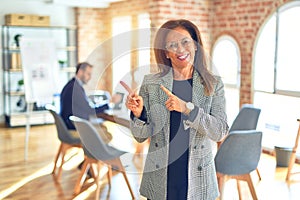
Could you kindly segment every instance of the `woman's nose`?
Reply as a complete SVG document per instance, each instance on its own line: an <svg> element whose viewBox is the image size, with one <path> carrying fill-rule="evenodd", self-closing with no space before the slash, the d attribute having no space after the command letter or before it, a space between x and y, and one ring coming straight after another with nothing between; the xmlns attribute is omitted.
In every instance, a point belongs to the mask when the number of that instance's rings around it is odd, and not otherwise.
<svg viewBox="0 0 300 200"><path fill-rule="evenodd" d="M179 41L177 49L176 53L177 52L182 52L186 49L185 48Z"/></svg>

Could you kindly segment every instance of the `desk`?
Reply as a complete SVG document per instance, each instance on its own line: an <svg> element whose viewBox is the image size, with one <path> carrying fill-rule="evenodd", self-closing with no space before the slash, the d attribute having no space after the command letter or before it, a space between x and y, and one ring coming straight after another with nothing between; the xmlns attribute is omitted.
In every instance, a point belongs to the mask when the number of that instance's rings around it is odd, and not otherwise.
<svg viewBox="0 0 300 200"><path fill-rule="evenodd" d="M120 111L108 110L107 112L103 113L99 113L98 112L97 117L107 121L112 122L125 127L129 129L130 131L130 114L125 112ZM133 159L137 156L140 156L147 152L148 151L144 149L149 146L150 141L149 139L142 143L140 143L136 142L134 138L133 139L131 135L132 142L133 140L134 142L135 149L134 153L135 155ZM120 145L122 141L118 141L119 146ZM123 138L123 140L125 139L126 141L126 138ZM114 144L114 141L113 142Z"/></svg>
<svg viewBox="0 0 300 200"><path fill-rule="evenodd" d="M133 137L132 136L130 129L130 119L129 114L126 113L128 112L121 112L121 110L108 110L104 113L98 113L97 116L98 119L103 120L103 124L112 135L112 139L109 143L110 145L127 152L135 153L136 149L136 143L137 143Z"/></svg>
<svg viewBox="0 0 300 200"><path fill-rule="evenodd" d="M97 116L99 118L101 118L108 121L113 122L126 127L129 128L130 128L130 119L129 115L130 114L126 115L125 116L123 112L121 115L116 115L113 110L108 110L107 112L103 113L98 113Z"/></svg>

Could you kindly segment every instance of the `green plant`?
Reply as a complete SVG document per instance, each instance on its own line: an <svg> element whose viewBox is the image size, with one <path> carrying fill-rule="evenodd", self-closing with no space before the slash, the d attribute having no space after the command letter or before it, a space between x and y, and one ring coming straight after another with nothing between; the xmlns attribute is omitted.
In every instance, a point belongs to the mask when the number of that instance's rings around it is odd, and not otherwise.
<svg viewBox="0 0 300 200"><path fill-rule="evenodd" d="M58 63L61 65L63 65L67 62L63 60L62 60L58 60Z"/></svg>
<svg viewBox="0 0 300 200"><path fill-rule="evenodd" d="M21 78L18 82L19 87L20 86L24 85L24 80L22 79Z"/></svg>

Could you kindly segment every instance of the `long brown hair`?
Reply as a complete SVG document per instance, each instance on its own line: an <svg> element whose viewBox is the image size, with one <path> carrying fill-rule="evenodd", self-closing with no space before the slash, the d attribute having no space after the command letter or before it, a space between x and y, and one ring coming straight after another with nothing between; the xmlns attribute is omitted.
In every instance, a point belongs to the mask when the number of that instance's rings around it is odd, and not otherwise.
<svg viewBox="0 0 300 200"><path fill-rule="evenodd" d="M165 46L166 42L166 38L169 32L174 29L179 27L184 29L188 31L197 46L197 50L195 53L194 65L193 63L194 68L199 74L202 79L202 83L204 86L206 95L212 95L213 91L214 84L216 81L215 77L211 74L208 68L203 48L203 44L201 39L200 32L195 24L189 21L184 19L180 19L178 20L172 20L168 21L161 26L158 30L155 37L154 42L154 52L156 60L161 76L167 74L172 67L170 59L167 59Z"/></svg>

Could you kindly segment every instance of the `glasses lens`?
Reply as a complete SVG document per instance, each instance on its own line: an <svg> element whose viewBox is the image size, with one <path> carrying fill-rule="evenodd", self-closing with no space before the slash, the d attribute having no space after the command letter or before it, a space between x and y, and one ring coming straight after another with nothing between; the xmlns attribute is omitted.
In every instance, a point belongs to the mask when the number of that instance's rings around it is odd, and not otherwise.
<svg viewBox="0 0 300 200"><path fill-rule="evenodd" d="M179 45L178 42L168 42L165 47L168 50L173 51L177 51ZM183 38L180 42L182 47L187 48L185 47L189 47L192 42L193 41L189 38Z"/></svg>
<svg viewBox="0 0 300 200"><path fill-rule="evenodd" d="M169 50L176 51L178 47L178 43L176 42L168 42L166 45L166 49Z"/></svg>
<svg viewBox="0 0 300 200"><path fill-rule="evenodd" d="M181 45L184 47L188 47L191 43L192 40L188 38L185 38L181 40Z"/></svg>

